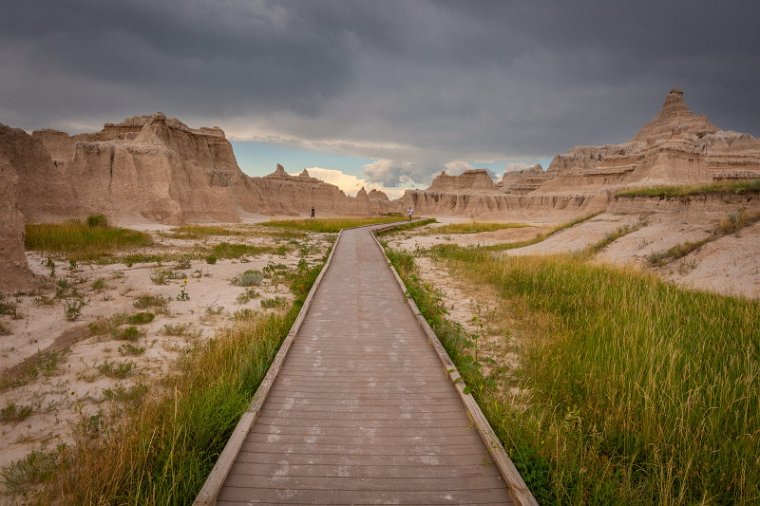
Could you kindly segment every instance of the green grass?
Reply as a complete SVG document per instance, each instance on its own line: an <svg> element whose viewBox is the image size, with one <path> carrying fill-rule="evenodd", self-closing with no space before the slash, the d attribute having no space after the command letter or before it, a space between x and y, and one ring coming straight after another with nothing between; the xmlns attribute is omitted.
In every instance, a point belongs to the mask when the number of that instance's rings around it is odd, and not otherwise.
<svg viewBox="0 0 760 506"><path fill-rule="evenodd" d="M644 197L667 198L684 197L688 196L712 194L734 194L755 193L760 192L760 178L748 181L738 181L734 182L730 181L707 184L679 186L656 186L623 190L616 193L616 197Z"/></svg>
<svg viewBox="0 0 760 506"><path fill-rule="evenodd" d="M179 364L179 372L166 380L161 389L153 389L153 395L146 395L144 390L134 393L120 386L103 392L107 399L126 402L119 426L101 432L97 438L82 438L66 453L62 470L44 479L44 488L37 498L42 504L53 500L67 504L124 504L157 505L190 504L216 461L240 416L244 412L301 307L320 269L321 265L299 270L299 277L290 284L297 300L289 310L270 314L246 313L208 342L195 344Z"/></svg>
<svg viewBox="0 0 760 506"><path fill-rule="evenodd" d="M447 224L440 227L431 228L425 231L425 235L460 234L473 234L487 232L491 232L506 229L525 228L531 225L512 223L488 223L472 222L470 223L457 223Z"/></svg>
<svg viewBox="0 0 760 506"><path fill-rule="evenodd" d="M284 220L272 221L261 223L261 226L301 231L320 233L336 233L343 229L375 224L381 224L397 222L403 219L397 216L381 216L379 217L335 218L303 219L299 220Z"/></svg>
<svg viewBox="0 0 760 506"><path fill-rule="evenodd" d="M415 299L462 372L465 380L540 504L754 504L760 497L760 345L760 302L684 290L642 273L588 264L572 257L532 257L496 258L488 252L461 248L437 252L457 274L475 283L493 287L512 309L516 327L524 330L527 342L519 370L483 377L474 361L467 337L459 327L446 319L445 309L433 290L420 281L410 254L394 252L390 255ZM518 402L506 402L503 393L516 386L530 393Z"/></svg>
<svg viewBox="0 0 760 506"><path fill-rule="evenodd" d="M58 253L67 255L71 260L92 260L128 249L149 246L152 242L150 235L135 230L113 227L103 224L92 226L73 219L64 223L54 224L30 224L26 226L25 249L54 254Z"/></svg>

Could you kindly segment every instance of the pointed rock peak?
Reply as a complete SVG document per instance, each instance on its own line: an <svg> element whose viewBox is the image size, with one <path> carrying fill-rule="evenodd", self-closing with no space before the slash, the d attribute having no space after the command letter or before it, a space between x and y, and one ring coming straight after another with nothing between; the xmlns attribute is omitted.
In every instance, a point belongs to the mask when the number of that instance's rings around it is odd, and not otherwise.
<svg viewBox="0 0 760 506"><path fill-rule="evenodd" d="M684 100L684 93L683 89L673 88L669 92L665 99L663 106L660 112L661 115L666 115L681 113L685 112L688 113L690 112Z"/></svg>
<svg viewBox="0 0 760 506"><path fill-rule="evenodd" d="M285 175L287 174L285 171L284 167L280 164L278 163L275 170L275 174L281 175Z"/></svg>
<svg viewBox="0 0 760 506"><path fill-rule="evenodd" d="M360 190L357 193L357 197L363 196L361 197L363 197L368 195L366 190L364 186L362 186Z"/></svg>
<svg viewBox="0 0 760 506"><path fill-rule="evenodd" d="M661 141L665 141L676 136L703 133L715 133L718 129L705 116L693 114L687 106L684 100L684 90L676 88L672 88L666 97L662 107L654 119L642 127L633 139L634 142L656 143Z"/></svg>
<svg viewBox="0 0 760 506"><path fill-rule="evenodd" d="M310 176L308 171L306 170L308 169L303 169L299 176L305 178L309 178Z"/></svg>

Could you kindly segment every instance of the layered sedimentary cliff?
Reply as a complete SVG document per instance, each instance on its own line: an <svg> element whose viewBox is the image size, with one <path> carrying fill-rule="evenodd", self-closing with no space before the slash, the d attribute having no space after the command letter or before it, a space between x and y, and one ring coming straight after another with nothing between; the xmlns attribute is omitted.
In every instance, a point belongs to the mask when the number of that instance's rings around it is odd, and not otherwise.
<svg viewBox="0 0 760 506"><path fill-rule="evenodd" d="M116 124L106 124L101 132L71 136L64 133L48 130L35 131L33 135L48 151L55 165L62 169L67 179L73 183L75 201L88 212L100 212L115 217L175 224L191 221L238 221L240 211L255 208L257 197L246 177L239 169L230 145L220 128L191 129L179 121L158 113L148 116L137 116Z"/></svg>
<svg viewBox="0 0 760 506"><path fill-rule="evenodd" d="M52 130L40 130L33 133L32 150L22 156L24 167L32 167L20 173L22 210L27 219L35 221L97 212L122 221L151 221L172 224L209 221L237 222L245 213L268 214L307 214L313 206L322 214L369 214L385 212L392 207L385 196L373 195L359 199L347 196L335 186L311 177L305 171L299 176L289 176L280 165L275 172L262 178L249 177L240 170L229 142L220 128L190 128L178 120L157 114L131 117L120 123L106 124L100 132L74 135ZM41 183L35 175L43 173L52 175ZM44 188L44 192L27 192L26 188ZM8 144L0 138L0 144Z"/></svg>
<svg viewBox="0 0 760 506"><path fill-rule="evenodd" d="M627 143L598 146L579 146L555 157L546 172L539 165L521 171L505 173L498 185L494 185L485 171L469 171L460 176L439 175L427 190L407 192L403 199L406 204L413 205L421 212L456 214L475 216L496 216L500 213L519 210L533 211L571 210L588 212L603 209L611 202L614 191L625 187L706 183L723 180L760 179L760 141L748 134L720 130L705 117L691 112L684 101L682 90L674 89L669 92L659 113Z"/></svg>
<svg viewBox="0 0 760 506"><path fill-rule="evenodd" d="M682 184L705 183L726 179L751 179L760 177L760 141L747 134L720 130L705 117L691 112L684 101L682 90L673 89L668 94L660 111L653 120L648 123L627 143L594 147L584 146L574 148L567 153L555 157L546 173L553 177L536 191L549 192L572 188L592 190L596 188L651 185L658 184Z"/></svg>

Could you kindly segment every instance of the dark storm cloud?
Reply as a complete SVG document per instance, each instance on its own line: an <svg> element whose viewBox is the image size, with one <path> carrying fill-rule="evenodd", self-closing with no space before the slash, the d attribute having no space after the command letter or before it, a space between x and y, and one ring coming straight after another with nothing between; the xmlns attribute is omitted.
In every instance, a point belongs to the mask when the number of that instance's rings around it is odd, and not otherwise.
<svg viewBox="0 0 760 506"><path fill-rule="evenodd" d="M624 141L655 114L670 86L685 87L687 101L695 112L707 114L718 126L757 134L760 109L760 32L756 26L760 13L756 1L567 2L557 1L336 1L102 0L27 0L5 8L0 23L0 121L27 128L86 125L158 109L193 122L214 121L233 134L268 133L384 160L365 172L370 179L393 184L406 180L423 181L451 160L470 160L544 158L575 145Z"/></svg>

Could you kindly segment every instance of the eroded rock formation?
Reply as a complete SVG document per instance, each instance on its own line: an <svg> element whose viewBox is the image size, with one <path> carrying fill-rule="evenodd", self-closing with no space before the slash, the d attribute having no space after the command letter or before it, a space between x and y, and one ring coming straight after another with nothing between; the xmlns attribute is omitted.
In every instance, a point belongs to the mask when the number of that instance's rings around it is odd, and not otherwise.
<svg viewBox="0 0 760 506"><path fill-rule="evenodd" d="M549 192L570 188L589 189L606 187L637 186L660 184L685 184L706 183L727 179L751 179L760 177L760 140L746 134L720 130L705 117L691 112L684 101L682 90L673 89L668 94L660 111L653 120L648 123L627 143L594 147L584 146L574 148L567 153L555 157L546 173L554 177L536 191Z"/></svg>
<svg viewBox="0 0 760 506"><path fill-rule="evenodd" d="M53 130L37 130L32 135L40 153L27 157L34 166L48 165L47 172L56 172L60 175L49 180L69 182L69 188L45 193L55 196L56 203L69 203L69 208L61 207L48 214L44 203L25 196L22 200L28 208L23 210L28 219L39 220L49 215L66 216L95 212L102 213L121 221L151 221L172 224L209 221L236 222L246 213L267 214L308 214L313 206L321 214L369 214L387 211L391 206L382 197L374 195L366 202L347 196L335 186L312 177L305 171L298 176L289 176L281 165L271 174L262 178L249 177L240 170L231 146L220 128L190 128L178 120L158 113L152 115L131 117L120 123L106 124L100 132L71 135Z"/></svg>
<svg viewBox="0 0 760 506"><path fill-rule="evenodd" d="M22 130L0 125L0 155L13 167L18 179L18 206L27 221L43 221L62 216L76 216L83 211L75 197L72 184L67 178L63 170L53 162L43 144Z"/></svg>
<svg viewBox="0 0 760 506"><path fill-rule="evenodd" d="M289 175L279 163L274 172L261 178L253 177L249 179L260 195L259 212L270 214L308 215L313 207L318 216L333 215L363 215L378 214L391 211L394 207L384 193L374 190L368 194L363 187L355 198L348 196L336 186L310 176L306 168L297 176Z"/></svg>
<svg viewBox="0 0 760 506"><path fill-rule="evenodd" d="M407 192L404 198L406 204L415 206L419 212L458 214L483 217L496 216L506 211L531 210L539 211L568 210L587 212L604 209L612 200L613 192L624 187L708 183L713 181L751 179L760 178L760 140L748 134L720 130L705 117L691 112L684 101L682 90L674 89L669 92L659 113L627 143L598 146L579 146L555 157L546 172L539 165L521 171L505 173L498 185L494 185L485 171L469 171L460 176L439 175L427 190Z"/></svg>
<svg viewBox="0 0 760 506"><path fill-rule="evenodd" d="M24 251L24 223L23 216L18 207L18 201L20 193L17 171L8 155L6 148L0 152L0 293L11 293L32 288L34 284L34 277L28 267ZM0 135L4 139L9 135L16 137L22 135L22 131L15 132L4 125L0 125Z"/></svg>

